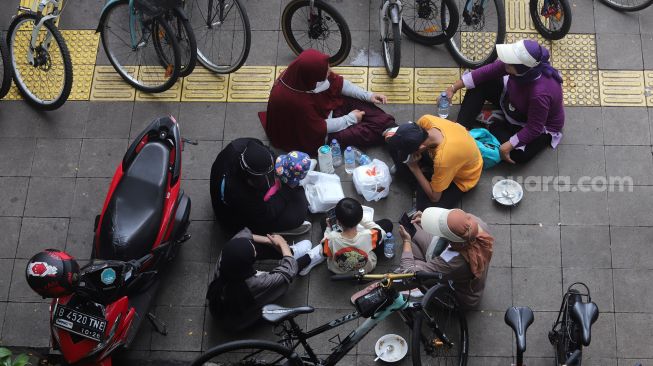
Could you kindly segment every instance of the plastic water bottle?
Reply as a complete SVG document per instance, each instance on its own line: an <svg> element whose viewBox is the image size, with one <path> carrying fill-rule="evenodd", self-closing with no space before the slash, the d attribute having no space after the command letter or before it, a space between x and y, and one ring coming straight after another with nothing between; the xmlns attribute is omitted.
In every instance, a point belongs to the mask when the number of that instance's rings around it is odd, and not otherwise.
<svg viewBox="0 0 653 366"><path fill-rule="evenodd" d="M355 152L353 150L351 146L348 146L344 152L344 156L345 170L347 174L352 174L354 169L356 168Z"/></svg>
<svg viewBox="0 0 653 366"><path fill-rule="evenodd" d="M373 163L372 162L371 158L367 155L366 154L362 154L359 159L359 163L361 166L369 164Z"/></svg>
<svg viewBox="0 0 653 366"><path fill-rule="evenodd" d="M328 145L323 145L318 150L318 159L320 171L324 173L330 174L334 174L333 160L332 156L331 149Z"/></svg>
<svg viewBox="0 0 653 366"><path fill-rule="evenodd" d="M450 104L446 91L443 91L440 96L438 103L438 116L441 118L447 118L449 114Z"/></svg>
<svg viewBox="0 0 653 366"><path fill-rule="evenodd" d="M390 232L386 234L386 237L384 241L384 254L386 258L393 258L395 255L395 240L392 234Z"/></svg>
<svg viewBox="0 0 653 366"><path fill-rule="evenodd" d="M343 161L342 152L341 148L337 140L333 139L331 143L331 150L333 165L334 167L338 167L342 165Z"/></svg>

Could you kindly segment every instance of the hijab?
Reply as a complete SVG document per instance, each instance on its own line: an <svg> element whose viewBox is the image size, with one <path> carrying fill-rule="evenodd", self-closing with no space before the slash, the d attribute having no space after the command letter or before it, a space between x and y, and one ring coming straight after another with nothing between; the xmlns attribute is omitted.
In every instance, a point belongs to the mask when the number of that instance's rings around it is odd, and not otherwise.
<svg viewBox="0 0 653 366"><path fill-rule="evenodd" d="M538 63L536 66L528 68L528 66L521 64L514 65L519 75L512 75L509 77L519 83L525 83L533 81L543 75L546 77L555 79L558 83L562 84L563 81L559 71L549 63L550 55L549 50L538 43L534 41L526 40L524 44L528 52Z"/></svg>
<svg viewBox="0 0 653 366"><path fill-rule="evenodd" d="M328 56L316 50L309 49L302 52L277 79L271 91L267 109L267 117L266 132L272 144L277 147L286 151L297 150L306 152L315 156L319 147L324 144L327 133L325 120L331 112L343 104L341 93L343 84L343 78L332 72L327 75L329 69Z"/></svg>
<svg viewBox="0 0 653 366"><path fill-rule="evenodd" d="M469 264L471 270L476 278L481 278L486 271L492 257L494 238L487 232L481 231L477 220L470 215L459 209L452 209L447 218L447 225L453 233L464 240L464 242L450 242L452 249L460 253Z"/></svg>

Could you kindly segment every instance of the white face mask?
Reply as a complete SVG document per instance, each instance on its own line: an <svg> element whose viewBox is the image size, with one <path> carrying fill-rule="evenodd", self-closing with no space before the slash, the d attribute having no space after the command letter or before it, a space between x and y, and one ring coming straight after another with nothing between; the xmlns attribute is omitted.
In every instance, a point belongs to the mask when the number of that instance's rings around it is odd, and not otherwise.
<svg viewBox="0 0 653 366"><path fill-rule="evenodd" d="M328 79L324 79L326 80L318 82L317 81L315 89L312 90L313 93L319 93L328 90L330 86L330 83Z"/></svg>

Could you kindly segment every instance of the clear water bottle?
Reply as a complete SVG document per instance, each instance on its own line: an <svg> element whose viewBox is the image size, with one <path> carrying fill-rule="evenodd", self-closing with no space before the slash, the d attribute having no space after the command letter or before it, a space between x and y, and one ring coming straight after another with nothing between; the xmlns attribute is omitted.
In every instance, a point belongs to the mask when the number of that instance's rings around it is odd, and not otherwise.
<svg viewBox="0 0 653 366"><path fill-rule="evenodd" d="M331 143L331 149L333 165L334 167L338 167L342 165L343 161L342 152L341 148L337 140L333 139Z"/></svg>
<svg viewBox="0 0 653 366"><path fill-rule="evenodd" d="M331 149L328 145L323 145L318 150L318 159L320 171L324 173L331 174L335 172L334 170Z"/></svg>
<svg viewBox="0 0 653 366"><path fill-rule="evenodd" d="M390 232L386 234L386 237L384 241L384 254L386 258L393 258L395 255L395 240L392 234Z"/></svg>
<svg viewBox="0 0 653 366"><path fill-rule="evenodd" d="M372 163L372 159L367 155L366 154L362 154L359 159L359 165L363 166L364 165L370 164Z"/></svg>
<svg viewBox="0 0 653 366"><path fill-rule="evenodd" d="M355 152L353 150L351 146L348 146L344 152L344 156L345 170L347 174L352 174L354 169L356 168Z"/></svg>
<svg viewBox="0 0 653 366"><path fill-rule="evenodd" d="M438 116L441 118L447 118L449 114L450 104L446 91L443 91L440 96L439 100L438 101Z"/></svg>

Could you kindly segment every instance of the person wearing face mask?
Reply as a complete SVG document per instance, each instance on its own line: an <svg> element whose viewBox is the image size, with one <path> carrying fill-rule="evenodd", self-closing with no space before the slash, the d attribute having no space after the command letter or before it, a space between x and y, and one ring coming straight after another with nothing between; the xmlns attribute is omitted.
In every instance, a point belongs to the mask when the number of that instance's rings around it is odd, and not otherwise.
<svg viewBox="0 0 653 366"><path fill-rule="evenodd" d="M463 75L463 77L447 89L449 97L464 86L467 90L461 106L457 121L468 129L473 127L485 101L489 101L496 106L500 107L506 120L497 119L490 125L489 130L502 143L500 150L502 159L510 163L526 163L547 146L555 148L561 140L565 117L563 103L562 78L558 70L552 67L549 62L549 51L533 40L522 40L512 44L496 44L498 60Z"/></svg>
<svg viewBox="0 0 653 366"><path fill-rule="evenodd" d="M383 144L382 132L386 129L395 125L394 117L386 113L373 103L384 104L388 101L384 95L368 92L353 84L329 69L328 56L310 48L302 52L279 77L272 88L265 117L265 129L272 145L286 151L300 150L316 156L318 148L336 138L343 147L348 146L366 147Z"/></svg>
<svg viewBox="0 0 653 366"><path fill-rule="evenodd" d="M211 201L216 218L231 232L236 232L247 226L256 234L275 233L289 235L300 235L310 230L311 224L306 219L308 215L308 206L303 187L281 183L275 172L275 157L272 151L259 140L252 138L239 138L227 145L218 155L211 168L210 185Z"/></svg>
<svg viewBox="0 0 653 366"><path fill-rule="evenodd" d="M417 231L412 238L403 226L400 226L400 233L403 243L403 251L399 268L396 272L411 272L422 271L442 273L444 281L451 281L459 303L464 309L475 308L480 302L484 288L493 251L494 238L488 231L488 225L477 217L458 209L451 210L433 207L414 214L412 221Z"/></svg>

